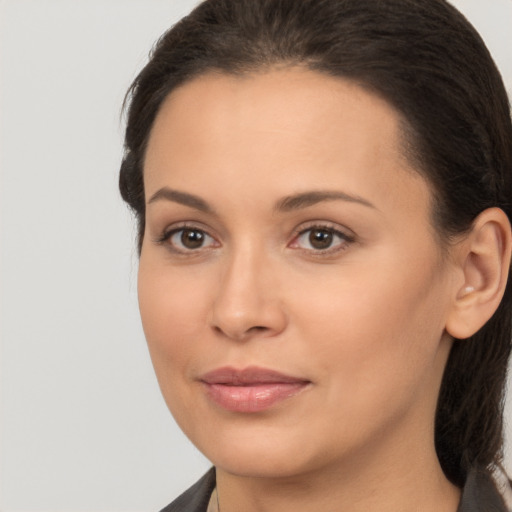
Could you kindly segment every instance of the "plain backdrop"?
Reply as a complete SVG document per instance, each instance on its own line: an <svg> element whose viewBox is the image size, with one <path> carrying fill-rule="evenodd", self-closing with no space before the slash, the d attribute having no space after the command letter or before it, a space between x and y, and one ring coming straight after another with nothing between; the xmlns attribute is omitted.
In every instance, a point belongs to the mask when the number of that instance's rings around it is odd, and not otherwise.
<svg viewBox="0 0 512 512"><path fill-rule="evenodd" d="M136 261L133 222L117 193L117 176L122 150L121 104L127 87L145 62L148 51L160 34L198 3L191 0L0 0L0 131L1 395L0 408L1 464L0 510L4 512L157 511L192 483L210 466L177 428L165 406L154 378L138 315L136 296ZM457 0L457 4L481 32L512 90L512 0ZM507 453L507 466L512 469L512 452ZM512 425L506 432L512 440Z"/></svg>

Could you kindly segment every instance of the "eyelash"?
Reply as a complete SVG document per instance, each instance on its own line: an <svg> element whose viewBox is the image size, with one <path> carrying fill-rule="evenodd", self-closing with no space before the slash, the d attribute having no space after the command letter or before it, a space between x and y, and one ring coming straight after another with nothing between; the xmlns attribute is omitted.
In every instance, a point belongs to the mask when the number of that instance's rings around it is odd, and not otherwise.
<svg viewBox="0 0 512 512"><path fill-rule="evenodd" d="M178 254L189 255L196 253L201 250L209 249L204 247L199 247L195 249L178 248L170 242L173 237L178 234L187 231L200 233L204 236L209 238L215 241L215 238L208 234L208 232L202 228L188 224L184 224L165 230L162 235L155 239L155 243L162 245L166 244L171 251Z"/></svg>
<svg viewBox="0 0 512 512"><path fill-rule="evenodd" d="M356 241L354 234L349 234L332 225L333 224L317 222L304 227L304 226L297 230L291 243L289 246L293 246L300 238L316 230L322 232L329 234L332 238L336 237L341 241L337 245L328 247L324 249L316 249L314 248L304 249L297 247L298 249L316 256L323 256L327 257L338 253L347 249L350 245Z"/></svg>
<svg viewBox="0 0 512 512"><path fill-rule="evenodd" d="M303 226L294 233L292 240L288 245L288 247L319 256L328 256L346 250L350 244L354 243L356 239L354 235L342 231L338 228L330 224L317 222L305 227ZM189 224L183 224L164 231L161 236L155 239L155 243L162 245L167 244L170 250L175 253L181 255L190 255L199 253L199 251L209 250L211 247L200 246L195 249L179 248L174 244L170 244L170 240L176 235L187 231L200 233L204 236L214 241L214 245L221 246L205 229ZM302 248L295 245L299 239L315 230L329 234L333 240L336 236L341 242L334 247L330 246L324 249L306 248Z"/></svg>

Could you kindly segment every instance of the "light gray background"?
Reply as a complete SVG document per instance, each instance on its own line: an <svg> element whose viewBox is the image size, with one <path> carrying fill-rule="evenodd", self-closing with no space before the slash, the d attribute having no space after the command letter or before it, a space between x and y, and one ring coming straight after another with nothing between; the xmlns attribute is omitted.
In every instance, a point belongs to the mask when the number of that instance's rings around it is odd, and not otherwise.
<svg viewBox="0 0 512 512"><path fill-rule="evenodd" d="M136 299L136 264L133 222L117 194L117 174L121 153L122 127L119 116L124 92L143 64L154 39L198 2L191 0L0 0L0 131L1 395L0 407L1 465L0 510L4 512L157 511L196 479L210 466L174 425L157 388L139 322ZM482 33L512 90L512 0L457 0L457 4ZM512 453L507 454L507 466L512 469Z"/></svg>

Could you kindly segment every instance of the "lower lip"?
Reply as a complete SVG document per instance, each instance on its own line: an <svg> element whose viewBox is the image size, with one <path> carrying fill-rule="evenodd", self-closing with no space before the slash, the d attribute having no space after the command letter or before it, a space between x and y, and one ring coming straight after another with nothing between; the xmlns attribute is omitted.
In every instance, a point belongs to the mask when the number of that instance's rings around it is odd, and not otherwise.
<svg viewBox="0 0 512 512"><path fill-rule="evenodd" d="M229 411L247 413L252 413L264 411L281 402L298 394L308 386L307 382L296 382L291 383L270 383L254 384L242 386L237 386L221 384L206 384L207 392L209 398L218 405Z"/></svg>

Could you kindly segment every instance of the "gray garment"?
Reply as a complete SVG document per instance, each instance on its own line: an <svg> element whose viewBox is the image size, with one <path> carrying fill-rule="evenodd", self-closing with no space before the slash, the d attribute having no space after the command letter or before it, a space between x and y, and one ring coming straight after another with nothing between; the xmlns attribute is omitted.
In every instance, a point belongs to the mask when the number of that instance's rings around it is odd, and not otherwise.
<svg viewBox="0 0 512 512"><path fill-rule="evenodd" d="M464 486L461 500L457 512L508 512L508 509L496 486L495 480L489 472L483 469L475 468L469 473Z"/></svg>
<svg viewBox="0 0 512 512"><path fill-rule="evenodd" d="M475 469L469 473L463 489L460 503L457 512L509 512L497 488L491 475L487 470ZM211 495L215 487L215 469L211 468L199 481L181 495L169 505L160 511L162 512L206 512Z"/></svg>

